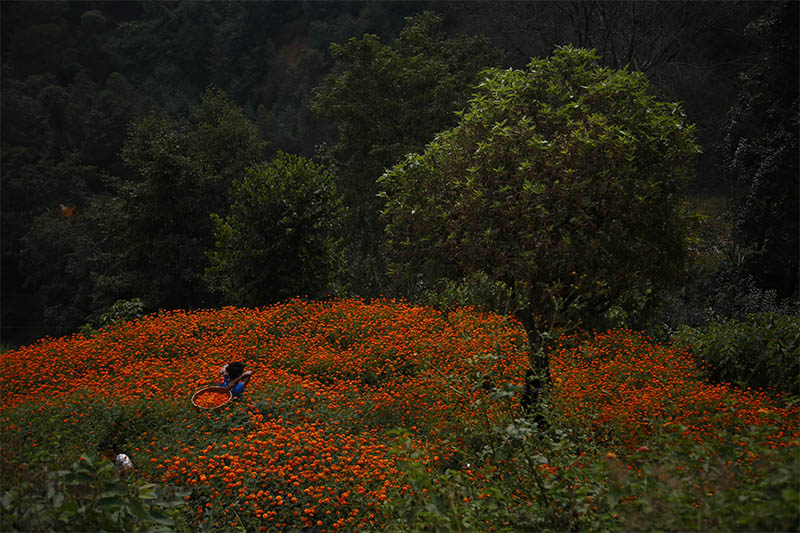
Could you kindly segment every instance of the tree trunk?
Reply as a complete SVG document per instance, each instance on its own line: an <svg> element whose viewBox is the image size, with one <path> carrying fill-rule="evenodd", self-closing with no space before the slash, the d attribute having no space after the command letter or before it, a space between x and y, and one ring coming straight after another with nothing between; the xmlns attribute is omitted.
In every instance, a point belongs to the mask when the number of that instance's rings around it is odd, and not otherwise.
<svg viewBox="0 0 800 533"><path fill-rule="evenodd" d="M549 386L551 382L549 363L549 357L544 348L544 339L537 327L536 320L529 307L516 311L514 315L522 324L527 336L529 345L529 364L531 369L544 380L545 386Z"/></svg>

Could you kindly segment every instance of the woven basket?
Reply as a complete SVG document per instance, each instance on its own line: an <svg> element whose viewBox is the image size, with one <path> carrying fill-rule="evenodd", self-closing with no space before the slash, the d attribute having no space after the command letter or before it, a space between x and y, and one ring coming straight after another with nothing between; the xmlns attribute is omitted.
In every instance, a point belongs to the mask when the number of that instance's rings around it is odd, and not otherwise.
<svg viewBox="0 0 800 533"><path fill-rule="evenodd" d="M200 409L216 409L228 403L232 399L232 395L230 391L226 387L218 386L207 386L197 391L192 395L191 400L192 405ZM196 398L203 393L209 391L223 392L227 393L227 400L219 405L211 407L206 407L196 404Z"/></svg>

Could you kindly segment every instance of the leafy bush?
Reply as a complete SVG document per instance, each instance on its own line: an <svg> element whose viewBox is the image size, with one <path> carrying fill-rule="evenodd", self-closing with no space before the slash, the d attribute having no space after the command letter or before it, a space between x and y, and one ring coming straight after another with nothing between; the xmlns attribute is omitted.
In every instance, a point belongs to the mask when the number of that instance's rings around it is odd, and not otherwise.
<svg viewBox="0 0 800 533"><path fill-rule="evenodd" d="M675 337L674 344L681 346L690 346L693 354L706 365L711 380L730 382L743 387L756 387L800 394L800 317L771 313L750 314L745 320L732 319L698 328L683 327Z"/></svg>
<svg viewBox="0 0 800 533"><path fill-rule="evenodd" d="M86 335L92 335L97 333L97 329L126 321L135 320L144 316L144 301L140 298L135 298L128 300L118 300L95 319L79 328L80 332Z"/></svg>
<svg viewBox="0 0 800 533"><path fill-rule="evenodd" d="M637 451L611 451L582 431L557 428L541 433L527 420L516 418L494 428L488 445L459 469L437 469L424 460L425 454L412 448L411 440L400 440L395 452L408 457L401 467L406 485L394 493L383 507L390 525L404 531L469 531L474 530L525 531L798 531L800 464L797 445L787 450L772 449L764 437L775 428L754 426L745 434L728 434L720 441L700 442L682 437L685 426L671 425ZM550 413L549 422L558 424L557 415Z"/></svg>
<svg viewBox="0 0 800 533"><path fill-rule="evenodd" d="M272 161L248 169L242 178L234 182L230 192L231 196L230 214L224 218L214 213L216 248L208 253L211 265L206 274L209 287L223 294L226 300L237 305L259 305L302 294L317 296L330 294L342 262L338 228L343 208L331 174L320 166L300 156L279 152Z"/></svg>
<svg viewBox="0 0 800 533"><path fill-rule="evenodd" d="M694 440L673 438L686 430L686 426L669 426L645 450L625 456L607 458L610 481L618 498L615 509L624 519L621 529L627 531L683 531L689 529L697 531L798 531L800 524L800 495L798 483L800 472L800 448L776 449L768 443L768 434L774 432L776 428L768 426L749 426L745 433L727 432L717 441L698 442Z"/></svg>
<svg viewBox="0 0 800 533"><path fill-rule="evenodd" d="M674 290L662 293L658 309L649 316L634 317L638 319L626 325L636 329L644 329L664 342L669 342L679 330L686 326L696 328L731 319L743 321L751 314L777 313L788 315L800 315L800 302L788 298L780 299L776 291L759 288L754 277L741 270L742 250L733 245L726 244L719 252L721 258L716 264L709 266L700 265L698 257L689 269L682 285Z"/></svg>
<svg viewBox="0 0 800 533"><path fill-rule="evenodd" d="M414 448L411 440L401 438L393 452L406 458L401 467L406 485L393 493L383 509L392 528L404 531L578 531L619 529L620 515L612 511L613 500L609 497L609 468L599 457L600 450L594 447L587 450L586 435L557 430L544 434L526 419L516 418L491 429L486 435L488 444L471 457L466 456L459 468L437 469L425 461L425 454Z"/></svg>
<svg viewBox="0 0 800 533"><path fill-rule="evenodd" d="M481 441L479 446L459 446L458 460L444 465L430 460L433 452L422 450L402 434L395 449L405 485L394 491L384 507L389 525L400 530L597 531L687 530L700 531L752 530L763 531L796 531L798 527L798 450L795 429L784 424L797 415L796 404L780 408L764 394L705 384L687 353L626 331L615 331L589 336L561 336L554 357L554 388L540 403L538 415L546 424L519 417L512 398L504 416L482 430L477 427L472 441ZM486 397L513 397L520 388L506 384Z"/></svg>
<svg viewBox="0 0 800 533"><path fill-rule="evenodd" d="M101 314L99 321L101 327L108 325L116 324L116 322L134 320L140 318L144 315L144 303L141 298L135 298L128 300L118 300L105 312Z"/></svg>
<svg viewBox="0 0 800 533"><path fill-rule="evenodd" d="M176 523L162 508L183 505L183 500L191 491L176 491L149 483L136 482L130 485L121 480L116 468L112 462L88 455L83 455L67 470L42 473L43 483L37 484L23 483L3 492L0 498L0 515L4 530L19 531L40 531L44 530L71 531L173 531Z"/></svg>

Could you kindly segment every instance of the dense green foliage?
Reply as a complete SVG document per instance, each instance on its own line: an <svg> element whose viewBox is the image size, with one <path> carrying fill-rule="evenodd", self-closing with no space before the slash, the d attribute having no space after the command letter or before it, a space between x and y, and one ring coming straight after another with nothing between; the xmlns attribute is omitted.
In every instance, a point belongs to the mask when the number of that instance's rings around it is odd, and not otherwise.
<svg viewBox="0 0 800 533"><path fill-rule="evenodd" d="M20 241L19 263L26 273L27 284L38 288L37 298L43 308L44 318L61 332L71 331L88 319L93 320L119 299L142 298L148 310L169 307L193 306L213 303L201 277L208 263L203 252L213 246L213 228L209 214L227 211L227 192L233 179L265 155L265 145L258 137L256 129L244 116L242 110L218 89L209 88L181 119L170 119L153 112L131 123L121 154L126 173L121 176L104 176L103 181L107 191L89 196L85 188L77 191L78 199L37 215ZM87 167L83 175L93 171Z"/></svg>
<svg viewBox="0 0 800 533"><path fill-rule="evenodd" d="M792 175L792 121L797 77L791 73L798 24L791 4L719 3L613 3L592 1L578 3L344 2L111 2L2 2L2 209L2 335L10 343L28 342L43 334L64 334L104 313L117 299L142 298L148 311L161 307L213 305L218 301L201 280L207 259L191 243L213 243L209 212L225 215L228 187L243 169L280 151L316 157L331 170L347 205L343 236L348 258L345 291L367 295L389 291L380 244L383 239L375 179L410 152L421 152L439 131L452 127L472 90L478 69L487 65L521 66L566 42L600 51L603 66L640 68L668 100L681 100L703 148L693 189L707 189L721 182L721 162L727 155L730 182L734 183L736 248L724 251L730 259L721 272L698 272L683 280L685 294L674 294L671 316L708 317L701 302L690 301L698 292L716 294L722 315L739 306L725 294L774 290L776 302L791 296L794 283L791 239L797 195L774 195ZM197 106L206 87L217 86L217 106L229 105L228 127L245 117L269 152L233 165L223 162L235 153L217 146L232 130L186 110ZM148 186L140 171L146 161L171 174L188 197L175 205L182 219L171 230L168 216L160 211L150 222L137 216L136 203L150 204L167 188ZM171 163L150 148L123 160L123 147L133 134L144 144L148 127L181 142ZM728 129L721 128L737 93L742 93ZM485 293L468 287L473 279L450 294ZM729 134L725 150L719 149L723 134Z"/></svg>
<svg viewBox="0 0 800 533"><path fill-rule="evenodd" d="M743 320L728 320L697 328L685 327L678 332L674 341L677 345L689 346L699 361L707 365L709 376L712 380L733 383L740 387L763 388L800 395L800 318L775 313L752 314Z"/></svg>
<svg viewBox="0 0 800 533"><path fill-rule="evenodd" d="M799 439L800 339L798 5L790 2L466 2L436 1L88 2L0 1L2 60L0 83L0 284L0 370L3 374L0 519L3 529L85 531L373 530L628 531L800 531ZM242 360L256 373L243 398L215 411L196 410L187 398L215 375L224 358ZM90 452L108 438L132 455L137 469L127 478ZM410 300L338 298L383 294ZM530 375L531 362L545 372L545 384Z"/></svg>
<svg viewBox="0 0 800 533"><path fill-rule="evenodd" d="M531 61L526 70L488 70L456 127L437 136L421 155L411 155L380 178L387 191L387 243L394 274L406 285L446 277L454 280L480 271L518 293L521 303L520 317L531 335L568 320L586 326L628 294L644 295L674 278L683 266L685 234L680 211L681 192L692 173L692 157L696 152L691 129L678 104L661 102L651 94L646 79L640 74L600 67L593 52L566 47L557 50L551 58Z"/></svg>
<svg viewBox="0 0 800 533"><path fill-rule="evenodd" d="M383 205L376 182L384 170L402 159L405 154L421 150L437 132L453 125L456 118L454 113L464 106L480 69L499 62L500 53L489 46L485 39L474 37L448 38L442 31L442 18L431 11L409 19L397 39L391 44L382 44L378 36L369 34L342 44L331 44L331 52L336 64L333 72L316 91L311 104L314 111L338 125L338 140L326 153L332 164L349 210L347 224L349 236L348 253L353 259L352 280L358 290L378 294L385 283L383 262L379 253L384 231L378 215Z"/></svg>
<svg viewBox="0 0 800 533"><path fill-rule="evenodd" d="M213 88L205 92L199 104L190 108L186 125L152 114L133 122L121 154L125 165L132 171L132 178L116 180L114 186L119 205L112 205L107 216L116 220L107 237L114 243L103 257L95 283L106 307L121 298L142 297L148 309L190 307L209 303L202 276L207 263L204 253L213 246L213 227L209 214L227 212L227 192L234 178L238 178L247 167L261 160L264 154L263 142L259 140L255 127L244 116L241 109L229 100L225 94Z"/></svg>
<svg viewBox="0 0 800 533"><path fill-rule="evenodd" d="M494 428L485 451L500 469L482 469L478 473L456 469L429 471L416 456L403 467L411 489L395 495L386 510L391 524L402 530L425 531L469 531L486 522L500 525L497 530L510 532L521 531L797 531L800 496L796 480L800 472L800 455L796 447L787 455L759 443L764 434L754 428L748 435L728 434L730 438L746 444L757 462L736 464L736 450L731 446L688 442L678 445L670 444L669 431L640 451L628 455L623 462L615 453L603 453L592 435L560 428L544 433L539 432L528 420L519 418ZM524 490L536 495L538 499L522 505L518 495ZM687 468L685 464L700 464L699 468ZM479 477L485 482L479 485L474 480Z"/></svg>
<svg viewBox="0 0 800 533"><path fill-rule="evenodd" d="M36 314L36 303L42 306L42 318L57 332L65 333L73 330L84 321L92 308L92 282L90 273L90 263L96 251L90 234L105 221L96 219L92 214L76 214L74 209L64 205L63 209L49 211L36 216L20 243L19 264L27 273L25 283L28 287L35 287L37 300L21 307L24 312ZM12 299L7 305L20 305L19 301Z"/></svg>
<svg viewBox="0 0 800 533"><path fill-rule="evenodd" d="M147 115L180 137L206 119L186 116L209 85L218 86L257 129L258 141L271 143L271 148L312 155L315 145L331 138L332 126L317 118L306 106L312 89L330 69L329 44L371 31L392 38L403 24L403 19L425 6L415 2L368 4L278 2L213 3L189 1L177 3L138 2L11 2L2 2L2 185L2 336L11 343L29 342L45 334L67 334L88 319L95 319L119 298L143 297L149 311L164 307L214 304L213 296L197 282L206 262L201 250L190 250L186 260L153 258L166 240L188 237L211 243L213 227L204 206L187 213L189 198L179 206L181 213L199 217L179 222L195 227L166 229L158 222L127 225L132 204L115 183L136 181L137 169L124 164L120 154L134 122L141 123ZM192 139L195 148L211 149L208 158L181 145L181 155L191 158L206 171L227 155L209 137ZM229 182L212 186L222 195L203 194L199 202L222 203L212 211L223 213ZM136 274L140 265L147 272L151 258L162 270L151 288L148 278ZM74 214L69 225L61 223L62 204ZM195 170L175 168L185 182ZM186 273L163 270L187 266ZM202 188L213 185L204 176ZM175 294L184 290L198 290L192 294ZM149 241L160 241L147 251ZM217 176L231 179L224 171ZM242 159L242 169L251 163Z"/></svg>
<svg viewBox="0 0 800 533"><path fill-rule="evenodd" d="M177 491L141 481L129 484L123 481L112 462L102 459L93 454L84 454L67 470L37 472L42 482L36 486L23 483L3 492L0 498L0 515L5 528L15 531L41 531L48 530L71 531L175 531L176 522L168 513L167 509L183 505L184 499L192 491Z"/></svg>
<svg viewBox="0 0 800 533"><path fill-rule="evenodd" d="M331 175L320 166L302 157L279 152L273 161L249 168L243 177L233 182L230 211L226 218L214 213L216 248L208 254L212 264L207 273L210 286L223 294L227 303L238 305L256 305L275 302L299 294L316 297L329 294L342 266L342 258L339 244L342 204Z"/></svg>
<svg viewBox="0 0 800 533"><path fill-rule="evenodd" d="M796 297L800 281L800 188L798 160L798 132L800 128L800 73L798 69L798 2L772 5L765 15L748 25L748 36L758 44L758 61L742 75L744 88L731 112L725 139L728 172L734 202L733 233L745 271L755 277L758 287L774 290L779 298Z"/></svg>

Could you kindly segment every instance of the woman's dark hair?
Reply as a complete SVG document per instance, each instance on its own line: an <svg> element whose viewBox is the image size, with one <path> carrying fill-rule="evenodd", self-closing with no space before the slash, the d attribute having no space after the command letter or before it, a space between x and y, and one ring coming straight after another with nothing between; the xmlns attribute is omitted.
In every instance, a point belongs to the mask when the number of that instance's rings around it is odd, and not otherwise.
<svg viewBox="0 0 800 533"><path fill-rule="evenodd" d="M244 368L244 364L240 362L233 362L227 365L227 369L228 375L231 380L235 379L242 375Z"/></svg>

